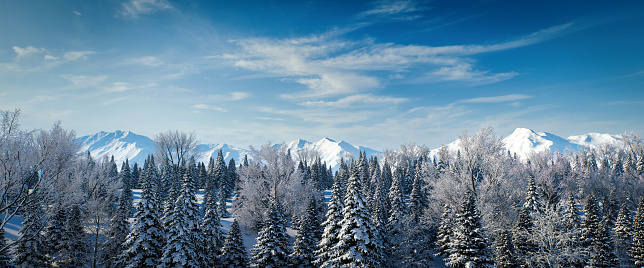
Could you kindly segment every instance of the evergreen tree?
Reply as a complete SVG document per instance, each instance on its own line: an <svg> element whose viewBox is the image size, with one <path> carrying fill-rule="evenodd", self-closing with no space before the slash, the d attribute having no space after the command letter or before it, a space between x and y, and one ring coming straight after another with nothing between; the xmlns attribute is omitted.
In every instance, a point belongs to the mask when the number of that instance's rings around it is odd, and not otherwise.
<svg viewBox="0 0 644 268"><path fill-rule="evenodd" d="M122 264L129 268L142 267L156 267L160 264L161 250L164 243L163 238L164 236L162 223L160 222L161 210L155 191L158 178L154 164L153 158L149 156L147 166L141 178L142 186L141 200L138 205L132 230L127 236L125 241L123 255L121 258L124 262Z"/></svg>
<svg viewBox="0 0 644 268"><path fill-rule="evenodd" d="M495 245L495 251L494 249L496 260L496 268L513 268L518 266L516 262L516 257L514 253L514 249L510 235L510 234L507 230L503 230L498 236Z"/></svg>
<svg viewBox="0 0 644 268"><path fill-rule="evenodd" d="M121 176L122 186L121 196L124 198L123 203L126 209L125 211L127 212L126 217L129 218L133 216L133 212L134 210L133 205L132 182L132 176L127 158L122 166L120 176Z"/></svg>
<svg viewBox="0 0 644 268"><path fill-rule="evenodd" d="M82 267L86 261L88 250L87 237L83 227L81 216L81 211L79 205L74 205L69 211L62 240L62 249L60 258L56 265L60 267Z"/></svg>
<svg viewBox="0 0 644 268"><path fill-rule="evenodd" d="M535 182L534 176L530 175L530 176L526 193L526 199L524 204L523 207L527 209L531 214L534 213L539 213L543 212L541 205L539 196Z"/></svg>
<svg viewBox="0 0 644 268"><path fill-rule="evenodd" d="M248 267L248 260L245 247L243 243L243 240L238 222L234 220L229 231L227 236L224 242L224 246L222 250L222 256L221 263L222 267L227 268L244 268Z"/></svg>
<svg viewBox="0 0 644 268"><path fill-rule="evenodd" d="M288 241L289 237L286 231L285 221L282 209L277 200L274 200L263 223L263 227L256 238L257 242L251 252L252 258L251 267L256 267L260 268L267 267L286 267L289 263L289 258L290 250Z"/></svg>
<svg viewBox="0 0 644 268"><path fill-rule="evenodd" d="M573 194L569 194L568 200L563 217L562 230L562 234L560 238L557 242L558 247L561 249L561 262L564 267L582 267L585 259L580 249L581 245L580 241L581 233L580 225L581 226L580 214Z"/></svg>
<svg viewBox="0 0 644 268"><path fill-rule="evenodd" d="M36 267L40 267L47 262L47 258L44 253L46 249L43 241L44 239L40 233L40 229L42 224L42 216L43 214L38 201L34 198L29 198L22 214L24 220L21 228L19 232L19 237L13 252L14 256L13 261L13 267L22 267L27 268Z"/></svg>
<svg viewBox="0 0 644 268"><path fill-rule="evenodd" d="M442 256L447 257L450 253L450 244L452 232L453 224L452 213L450 207L445 203L440 225L438 227L437 239L435 243L437 253L434 255L438 256Z"/></svg>
<svg viewBox="0 0 644 268"><path fill-rule="evenodd" d="M515 255L517 260L517 264L521 267L532 267L535 265L532 261L532 256L536 253L537 247L531 240L532 234L533 223L532 218L530 215L530 211L533 207L524 207L520 211L514 230L513 235L513 244L515 251Z"/></svg>
<svg viewBox="0 0 644 268"><path fill-rule="evenodd" d="M594 195L590 195L587 200L584 210L585 217L582 226L582 233L581 240L582 244L588 253L588 263L586 267L616 267L616 258L614 252L613 242L610 236L606 222L601 219Z"/></svg>
<svg viewBox="0 0 644 268"><path fill-rule="evenodd" d="M413 223L418 224L419 221L428 205L428 199L427 194L424 188L424 183L421 177L421 174L416 173L416 175L413 181L411 193L409 197L409 215Z"/></svg>
<svg viewBox="0 0 644 268"><path fill-rule="evenodd" d="M344 201L344 208L342 212L341 228L338 236L340 241L332 248L332 259L325 263L322 267L334 267L348 265L355 267L378 267L382 265L383 257L382 250L382 241L377 240L376 230L371 221L366 208L359 175L362 169L360 163L354 168L348 183L346 195Z"/></svg>
<svg viewBox="0 0 644 268"><path fill-rule="evenodd" d="M330 267L330 264L326 264L332 259L332 248L338 243L339 239L338 235L341 228L340 222L342 219L342 211L344 206L343 199L343 187L344 182L340 174L336 178L333 185L331 199L328 205L328 209L326 213L326 219L322 224L324 228L321 240L318 244L318 250L315 252L316 256L315 264L324 267ZM340 167L342 167L344 163L342 161ZM337 173L340 173L341 168Z"/></svg>
<svg viewBox="0 0 644 268"><path fill-rule="evenodd" d="M0 267L10 267L12 263L11 262L12 257L11 256L9 252L9 249L6 241L4 228L0 229Z"/></svg>
<svg viewBox="0 0 644 268"><path fill-rule="evenodd" d="M479 213L476 207L476 200L473 191L468 191L465 196L463 201L458 211L455 216L455 224L453 232L452 240L450 244L450 254L447 260L446 265L450 267L491 267L493 263L487 239L484 234Z"/></svg>
<svg viewBox="0 0 644 268"><path fill-rule="evenodd" d="M201 267L200 260L200 251L198 247L203 241L199 227L200 213L195 194L195 190L194 181L188 169L183 176L183 184L181 193L175 203L172 211L170 215L166 217L167 223L166 237L167 241L163 249L163 253L161 261L163 267Z"/></svg>
<svg viewBox="0 0 644 268"><path fill-rule="evenodd" d="M129 222L127 217L128 203L126 196L121 194L118 201L118 205L110 220L110 229L107 234L108 240L102 252L102 259L104 264L109 267L118 267L123 260L119 259L124 248L123 245L130 230Z"/></svg>
<svg viewBox="0 0 644 268"><path fill-rule="evenodd" d="M313 263L315 260L315 252L317 248L317 244L320 240L321 236L321 229L320 221L318 217L318 207L316 197L311 197L309 203L308 207L300 226L298 232L295 242L293 246L293 251L290 257L291 266L301 268L310 268L315 267Z"/></svg>
<svg viewBox="0 0 644 268"><path fill-rule="evenodd" d="M633 223L632 229L633 235L633 239L631 249L631 257L634 263L634 267L644 267L644 197L640 197L636 214Z"/></svg>
<svg viewBox="0 0 644 268"><path fill-rule="evenodd" d="M63 235L65 231L65 223L67 219L67 214L65 209L61 208L56 210L54 215L50 220L46 228L45 233L45 238L44 238L46 254L48 255L51 262L55 262L58 258L58 255L62 249Z"/></svg>
<svg viewBox="0 0 644 268"><path fill-rule="evenodd" d="M215 267L219 262L222 249L224 245L224 234L221 230L222 227L219 215L216 209L216 204L211 203L205 205L206 210L201 227L204 238L204 257L205 255L204 265L211 267Z"/></svg>
<svg viewBox="0 0 644 268"><path fill-rule="evenodd" d="M615 237L615 247L618 259L620 260L619 267L629 267L633 264L630 261L629 251L631 247L632 235L632 221L628 207L626 204L622 204L622 205L617 218L614 229Z"/></svg>

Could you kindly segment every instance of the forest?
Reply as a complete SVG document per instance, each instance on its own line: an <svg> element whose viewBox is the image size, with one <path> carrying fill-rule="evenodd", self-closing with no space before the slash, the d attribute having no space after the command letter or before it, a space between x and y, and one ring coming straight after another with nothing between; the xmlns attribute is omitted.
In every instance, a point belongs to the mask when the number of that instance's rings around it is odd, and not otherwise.
<svg viewBox="0 0 644 268"><path fill-rule="evenodd" d="M252 157L226 163L221 153L207 163L196 163L193 149L197 144L194 132L166 131L156 135L157 153L149 156L143 165L115 162L113 158L94 159L89 153L80 153L75 131L64 129L59 121L47 130L23 130L19 124L20 110L2 111L0 138L0 267L430 267L439 263L452 267L644 267L644 142L638 133L623 134L621 146L602 146L575 151L535 153L523 159L509 152L491 127L485 127L472 134L465 131L459 136L460 146L455 152L442 147L436 157L430 157L427 146L407 143L396 149L386 149L379 157L347 156L334 171L312 151L294 153L268 143L256 148L251 146ZM17 239L5 239L5 229L17 219L23 219ZM244 247L243 234L257 234L253 248ZM221 227L224 218L233 220L228 232ZM133 193L141 191L136 203Z"/></svg>

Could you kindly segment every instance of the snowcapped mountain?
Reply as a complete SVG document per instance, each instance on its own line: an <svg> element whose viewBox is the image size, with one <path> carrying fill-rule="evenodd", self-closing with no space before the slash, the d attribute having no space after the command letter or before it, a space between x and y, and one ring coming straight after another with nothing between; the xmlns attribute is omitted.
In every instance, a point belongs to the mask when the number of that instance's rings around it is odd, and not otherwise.
<svg viewBox="0 0 644 268"><path fill-rule="evenodd" d="M536 132L527 128L518 128L511 134L501 140L505 145L506 149L524 159L531 154L535 152L540 152L547 151L564 153L568 149L576 152L580 147L589 147L594 148L606 144L615 146L619 146L621 142L620 135L592 133L581 135L571 136L567 138L563 138L554 134L545 132ZM460 147L460 139L449 144L445 145L449 151L456 152ZM438 153L438 148L431 151L430 156L434 156Z"/></svg>
<svg viewBox="0 0 644 268"><path fill-rule="evenodd" d="M110 157L113 155L119 167L122 162L128 159L131 165L136 162L141 166L148 155L155 153L156 149L154 141L147 137L127 131L118 131L112 132L100 132L96 134L81 137L77 139L81 144L80 151L84 153L89 151L92 156L97 159L101 158L105 156ZM344 141L337 142L328 138L324 138L316 142L309 142L301 139L286 143L287 148L291 149L291 153L294 158L297 157L298 153L305 150L315 150L320 153L321 161L336 170L341 157L351 155L357 158L360 151L364 151L369 156L380 154L380 152L372 149L360 146L354 146ZM227 164L233 158L238 165L247 154L252 159L250 150L244 149L226 144L200 144L196 148L198 162L208 163L210 157L216 158L219 150L222 150L224 158Z"/></svg>
<svg viewBox="0 0 644 268"><path fill-rule="evenodd" d="M287 148L291 150L291 154L296 158L299 152L307 150L314 150L320 153L320 158L323 163L325 162L336 171L340 160L343 156L352 155L356 159L361 151L365 152L368 157L375 155L382 153L381 152L368 148L360 146L354 146L344 141L337 142L329 138L324 138L316 142L310 142L305 140L299 139L285 144Z"/></svg>

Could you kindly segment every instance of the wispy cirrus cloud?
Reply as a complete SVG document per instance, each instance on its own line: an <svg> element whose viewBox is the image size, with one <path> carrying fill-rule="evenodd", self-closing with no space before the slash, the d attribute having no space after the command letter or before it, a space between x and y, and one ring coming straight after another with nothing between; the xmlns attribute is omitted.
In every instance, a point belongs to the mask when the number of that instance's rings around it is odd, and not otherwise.
<svg viewBox="0 0 644 268"><path fill-rule="evenodd" d="M193 109L208 110L212 110L220 112L227 112L227 109L220 107L213 106L205 104L196 104L192 106Z"/></svg>
<svg viewBox="0 0 644 268"><path fill-rule="evenodd" d="M149 14L157 12L163 10L167 10L175 8L166 0L133 0L123 3L121 8L118 12L118 15L128 18L137 18L141 15Z"/></svg>
<svg viewBox="0 0 644 268"><path fill-rule="evenodd" d="M478 68L472 56L476 54L513 49L542 42L574 30L572 22L544 29L506 42L487 45L458 45L442 46L404 45L392 43L377 43L370 39L351 41L343 40L339 35L325 34L296 38L277 39L263 38L253 38L231 41L241 50L237 53L223 55L218 58L230 61L236 67L283 78L283 81L294 82L304 85L309 90L282 95L286 98L297 99L306 99L361 94L383 87L388 77L403 77L399 73L405 73L405 79L419 79L425 82L465 82L475 85L495 83L516 77L518 73L512 71L496 73L492 71ZM425 70L424 75L415 75L410 73L410 69ZM383 76L382 71L389 72L390 76Z"/></svg>
<svg viewBox="0 0 644 268"><path fill-rule="evenodd" d="M532 98L532 96L523 94L510 94L508 95L497 96L487 97L481 97L461 100L460 102L463 103L494 103L509 102L527 99Z"/></svg>
<svg viewBox="0 0 644 268"><path fill-rule="evenodd" d="M212 100L225 101L237 101L245 99L251 96L251 94L247 92L231 92L227 94L221 94L209 95L208 98Z"/></svg>
<svg viewBox="0 0 644 268"><path fill-rule="evenodd" d="M378 96L370 94L360 94L356 95L353 95L342 98L336 101L308 101L300 103L301 105L315 107L333 107L344 108L360 104L376 104L387 105L400 104L409 101L407 98L402 98L388 97Z"/></svg>
<svg viewBox="0 0 644 268"><path fill-rule="evenodd" d="M376 2L373 8L358 14L358 18L363 18L369 16L375 16L392 17L396 19L405 20L414 20L423 16L414 13L424 10L428 8L419 7L415 1L407 0L399 0L397 1L380 1Z"/></svg>

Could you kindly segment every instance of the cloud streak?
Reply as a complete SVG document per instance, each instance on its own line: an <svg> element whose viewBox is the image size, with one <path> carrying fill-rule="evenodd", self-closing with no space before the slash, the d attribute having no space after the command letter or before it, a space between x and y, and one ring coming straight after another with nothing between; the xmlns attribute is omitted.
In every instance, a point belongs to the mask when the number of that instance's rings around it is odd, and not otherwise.
<svg viewBox="0 0 644 268"><path fill-rule="evenodd" d="M142 15L154 13L163 10L168 10L174 8L168 1L164 0L132 0L122 4L122 8L120 9L119 14L124 17L131 18L135 19Z"/></svg>
<svg viewBox="0 0 644 268"><path fill-rule="evenodd" d="M527 99L533 97L528 95L522 94L510 94L508 95L499 96L487 97L481 97L462 100L459 102L464 103L494 103L509 102Z"/></svg>

